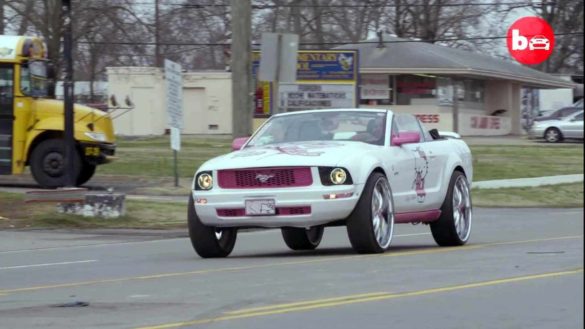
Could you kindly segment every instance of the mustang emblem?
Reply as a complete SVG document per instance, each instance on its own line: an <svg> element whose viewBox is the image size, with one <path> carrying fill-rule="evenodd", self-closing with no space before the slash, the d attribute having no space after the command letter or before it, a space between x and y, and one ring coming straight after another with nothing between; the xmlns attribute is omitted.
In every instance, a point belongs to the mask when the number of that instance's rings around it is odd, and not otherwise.
<svg viewBox="0 0 585 329"><path fill-rule="evenodd" d="M269 180L275 176L272 174L257 174L256 177L256 179L260 181L261 183L265 183Z"/></svg>

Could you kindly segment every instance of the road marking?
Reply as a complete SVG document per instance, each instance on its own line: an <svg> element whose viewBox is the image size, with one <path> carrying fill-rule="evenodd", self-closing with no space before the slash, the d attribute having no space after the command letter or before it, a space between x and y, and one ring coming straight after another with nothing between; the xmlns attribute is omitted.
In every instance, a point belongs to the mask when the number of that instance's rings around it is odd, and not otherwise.
<svg viewBox="0 0 585 329"><path fill-rule="evenodd" d="M225 314L239 314L256 312L271 309L281 309L294 307L305 306L329 302L339 302L355 300L366 298L382 296L388 295L388 292L378 292L376 293L369 293L337 297L321 299L303 301L290 303L280 304L269 306L256 307L252 308L242 309L235 311L225 312Z"/></svg>
<svg viewBox="0 0 585 329"><path fill-rule="evenodd" d="M65 246L55 247L37 248L16 250L0 251L0 254L10 254L30 252L47 251L62 250L66 250L84 248L98 247L111 246L123 245L134 244L144 244L155 243L165 241L184 239L186 238L171 238L167 239L163 239L140 241L119 242L105 243L101 243L82 245Z"/></svg>
<svg viewBox="0 0 585 329"><path fill-rule="evenodd" d="M5 270L18 269L25 268L42 267L53 266L74 264L87 263L97 262L99 260L82 260L80 261L74 261L64 262L50 263L38 264L24 265L14 266L4 267L0 267L0 270Z"/></svg>
<svg viewBox="0 0 585 329"><path fill-rule="evenodd" d="M431 235L430 231L425 233L418 233L406 234L394 235L393 238L398 237L403 237L420 236L424 236Z"/></svg>
<svg viewBox="0 0 585 329"><path fill-rule="evenodd" d="M49 289L73 287L98 284L145 280L205 274L224 272L231 272L283 266L308 264L330 262L340 260L372 258L373 257L393 257L443 253L468 250L484 248L494 246L520 244L549 241L573 239L583 238L583 235L566 236L516 241L472 245L457 247L435 247L418 250L381 254L359 255L361 254L333 257L326 257L297 261L282 262L236 267L229 267L189 271L185 272L175 272L129 277L76 282L59 284L27 287L4 290L0 289L0 294L16 293Z"/></svg>
<svg viewBox="0 0 585 329"><path fill-rule="evenodd" d="M571 270L514 277L449 286L399 293L382 292L378 293L353 295L343 297L319 299L293 303L272 305L229 312L222 316L197 320L164 324L153 326L140 327L139 329L167 329L215 322L288 313L319 309L328 308L352 304L388 300L406 297L410 297L449 292L467 289L498 285L533 280L551 278L582 273L584 268L580 268Z"/></svg>

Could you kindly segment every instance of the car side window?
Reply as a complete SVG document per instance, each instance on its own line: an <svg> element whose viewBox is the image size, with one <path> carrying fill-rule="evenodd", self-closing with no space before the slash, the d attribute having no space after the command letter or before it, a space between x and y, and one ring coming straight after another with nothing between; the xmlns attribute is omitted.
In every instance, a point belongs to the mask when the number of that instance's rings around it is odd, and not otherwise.
<svg viewBox="0 0 585 329"><path fill-rule="evenodd" d="M392 134L395 135L405 132L418 132L421 136L421 137L426 135L421 131L421 127L416 117L412 115L408 114L396 114L393 122L396 126L396 130L392 129L397 132Z"/></svg>
<svg viewBox="0 0 585 329"><path fill-rule="evenodd" d="M430 141L434 140L429 131L424 125L421 121L417 119L417 121L419 125L420 130L422 131L421 140L422 141Z"/></svg>
<svg viewBox="0 0 585 329"><path fill-rule="evenodd" d="M583 113L578 114L577 116L575 116L573 120L576 121L583 121Z"/></svg>

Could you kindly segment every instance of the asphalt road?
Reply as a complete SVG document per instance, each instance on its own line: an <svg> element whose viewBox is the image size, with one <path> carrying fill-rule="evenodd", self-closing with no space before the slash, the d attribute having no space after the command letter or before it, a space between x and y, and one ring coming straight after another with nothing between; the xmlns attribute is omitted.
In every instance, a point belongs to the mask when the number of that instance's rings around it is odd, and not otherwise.
<svg viewBox="0 0 585 329"><path fill-rule="evenodd" d="M583 209L476 209L471 241L467 246L454 248L437 248L426 226L401 225L397 227L391 250L383 255L355 255L351 249L344 228L327 228L322 246L313 252L295 252L287 250L278 230L241 233L231 258L204 260L197 257L186 238L167 238L146 234L118 234L0 231L0 328L171 328L182 327L207 328L392 328L583 328Z"/></svg>

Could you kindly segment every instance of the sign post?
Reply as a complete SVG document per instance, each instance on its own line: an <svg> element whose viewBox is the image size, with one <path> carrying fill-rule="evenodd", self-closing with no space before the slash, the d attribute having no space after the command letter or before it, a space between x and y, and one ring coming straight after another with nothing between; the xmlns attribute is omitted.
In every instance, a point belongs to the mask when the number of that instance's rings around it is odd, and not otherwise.
<svg viewBox="0 0 585 329"><path fill-rule="evenodd" d="M278 92L280 83L294 83L297 78L297 57L299 37L295 34L271 33L263 33L262 37L261 54L261 59L257 78L261 81L273 82L274 85L272 98L274 99L275 109L276 114L282 111L279 105L279 94Z"/></svg>
<svg viewBox="0 0 585 329"><path fill-rule="evenodd" d="M165 59L165 76L167 91L166 91L168 119L171 133L171 147L173 151L174 161L174 167L175 187L179 187L178 180L178 173L177 154L180 149L181 140L180 139L180 133L183 126L183 111L182 106L183 102L182 91L182 74L181 65L172 61Z"/></svg>

